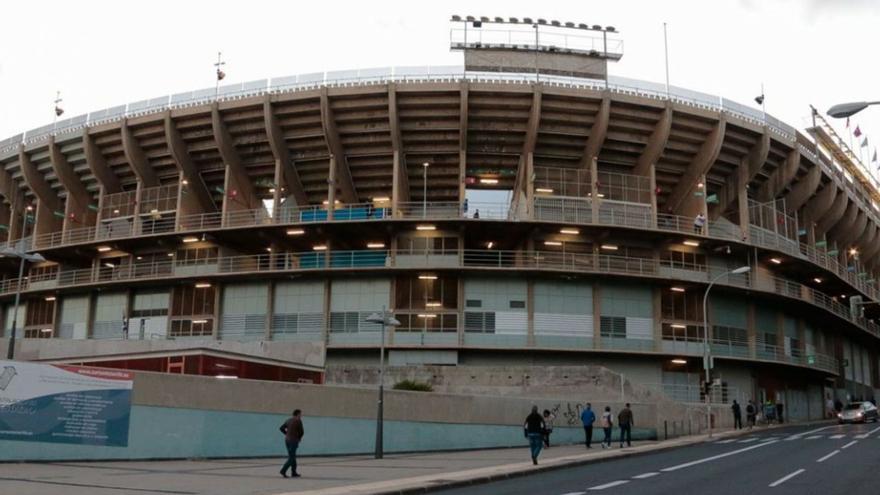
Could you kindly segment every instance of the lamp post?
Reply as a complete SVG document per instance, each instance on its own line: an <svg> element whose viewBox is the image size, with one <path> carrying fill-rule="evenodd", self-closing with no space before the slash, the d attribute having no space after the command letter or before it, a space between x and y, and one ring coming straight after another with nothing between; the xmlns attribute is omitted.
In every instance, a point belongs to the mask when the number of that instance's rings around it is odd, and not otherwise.
<svg viewBox="0 0 880 495"><path fill-rule="evenodd" d="M383 458L383 414L384 404L383 400L384 392L384 353L386 326L396 327L400 325L400 321L387 313L384 305L381 313L373 313L364 320L367 322L381 324L380 355L379 386L378 387L377 418L375 448L375 458L379 459Z"/></svg>
<svg viewBox="0 0 880 495"><path fill-rule="evenodd" d="M880 101L867 102L863 101L861 102L853 102L838 104L831 107L827 112L828 115L834 118L845 118L853 115L863 110L869 106L880 104Z"/></svg>
<svg viewBox="0 0 880 495"><path fill-rule="evenodd" d="M733 274L735 275L750 272L750 266L743 266L722 273L711 280L705 291L703 299L703 318L704 340L704 358L705 382L705 398L708 435L710 439L712 435L711 418L710 386L711 380L711 355L709 342L708 303L708 299L709 293L714 284L723 277Z"/></svg>
<svg viewBox="0 0 880 495"><path fill-rule="evenodd" d="M426 206L427 196L427 171L429 166L429 162L424 162L423 165L423 218L426 218L426 212L427 204Z"/></svg>
<svg viewBox="0 0 880 495"><path fill-rule="evenodd" d="M13 320L8 343L7 356L7 360L12 360L14 356L18 310L20 302L24 269L26 261L35 262L46 261L39 253L27 254L23 241L28 217L28 212L32 210L32 206L27 206L23 214L22 238L19 240L21 249L17 250L9 247L0 250L0 255L17 257L20 259L19 268L13 312Z"/></svg>

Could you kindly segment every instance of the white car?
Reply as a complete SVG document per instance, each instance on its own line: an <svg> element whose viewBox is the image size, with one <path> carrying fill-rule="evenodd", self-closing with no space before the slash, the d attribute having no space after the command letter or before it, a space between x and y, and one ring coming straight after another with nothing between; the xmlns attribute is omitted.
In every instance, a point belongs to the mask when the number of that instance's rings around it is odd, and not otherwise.
<svg viewBox="0 0 880 495"><path fill-rule="evenodd" d="M847 405L838 415L839 423L866 423L870 420L876 422L880 419L880 414L878 414L878 408L870 402L854 402Z"/></svg>

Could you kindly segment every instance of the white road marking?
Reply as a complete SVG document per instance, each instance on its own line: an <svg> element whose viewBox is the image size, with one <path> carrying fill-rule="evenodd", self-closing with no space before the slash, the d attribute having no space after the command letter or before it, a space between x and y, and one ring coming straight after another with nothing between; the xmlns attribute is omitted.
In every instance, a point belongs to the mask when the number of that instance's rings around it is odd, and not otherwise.
<svg viewBox="0 0 880 495"><path fill-rule="evenodd" d="M662 474L658 472L647 472L649 473L645 473L631 477L634 479L644 479L656 476L660 474Z"/></svg>
<svg viewBox="0 0 880 495"><path fill-rule="evenodd" d="M861 439L865 439L869 437L872 434L878 431L880 431L880 427L878 427L864 434L855 436L854 438Z"/></svg>
<svg viewBox="0 0 880 495"><path fill-rule="evenodd" d="M845 435L843 434L836 434L838 435L833 435L828 438L832 439L840 439L845 437Z"/></svg>
<svg viewBox="0 0 880 495"><path fill-rule="evenodd" d="M841 450L845 449L859 442L856 440L854 440L841 447Z"/></svg>
<svg viewBox="0 0 880 495"><path fill-rule="evenodd" d="M570 492L562 495L586 495L586 492L580 491L582 492Z"/></svg>
<svg viewBox="0 0 880 495"><path fill-rule="evenodd" d="M807 440L813 440L817 439L822 438L822 435L814 435L812 436L804 438Z"/></svg>
<svg viewBox="0 0 880 495"><path fill-rule="evenodd" d="M666 468L661 469L662 472L670 472L719 459L738 454L748 451L777 443L779 441L770 441L761 443L726 453L713 456Z"/></svg>
<svg viewBox="0 0 880 495"><path fill-rule="evenodd" d="M732 443L737 441L737 439L727 439L726 440L722 440L714 443L718 444L725 444Z"/></svg>
<svg viewBox="0 0 880 495"><path fill-rule="evenodd" d="M833 427L833 425L829 426L827 426L795 434L794 436L803 436L808 435Z"/></svg>
<svg viewBox="0 0 880 495"><path fill-rule="evenodd" d="M750 438L743 440L742 440L737 443L748 443L753 442L759 440L759 438L755 437L757 438Z"/></svg>
<svg viewBox="0 0 880 495"><path fill-rule="evenodd" d="M782 478L768 485L770 487L775 487L804 472L806 470L804 469L800 469L790 474L789 474Z"/></svg>
<svg viewBox="0 0 880 495"><path fill-rule="evenodd" d="M826 460L832 457L840 452L840 450L835 450L829 454L817 460L818 463L824 462Z"/></svg>
<svg viewBox="0 0 880 495"><path fill-rule="evenodd" d="M620 480L602 485L595 486L587 489L593 491L602 490L616 486L624 484L629 483L629 480Z"/></svg>

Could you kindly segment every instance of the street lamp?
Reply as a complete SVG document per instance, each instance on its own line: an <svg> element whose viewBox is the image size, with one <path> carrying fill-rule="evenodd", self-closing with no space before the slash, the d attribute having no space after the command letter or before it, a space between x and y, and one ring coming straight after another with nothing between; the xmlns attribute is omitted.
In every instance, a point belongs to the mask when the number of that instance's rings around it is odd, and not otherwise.
<svg viewBox="0 0 880 495"><path fill-rule="evenodd" d="M38 253L27 254L23 238L19 240L20 250L16 250L10 247L0 249L0 255L18 257L20 260L18 277L16 287L16 293L14 302L13 319L7 351L7 359L11 361L14 357L14 349L16 334L17 319L22 287L23 274L26 261L33 262L45 261L44 257ZM26 229L28 213L31 209L29 205L23 215L22 237Z"/></svg>
<svg viewBox="0 0 880 495"><path fill-rule="evenodd" d="M853 102L838 104L831 107L827 112L828 115L834 118L845 118L853 115L863 110L870 105L880 104L880 101L867 102L864 101L860 102Z"/></svg>
<svg viewBox="0 0 880 495"><path fill-rule="evenodd" d="M375 458L379 459L383 458L383 416L384 374L384 353L386 328L389 326L394 327L400 326L401 322L386 312L384 305L381 313L373 313L364 320L370 323L375 323L381 325L380 363L378 397L378 404L376 434L375 447Z"/></svg>
<svg viewBox="0 0 880 495"><path fill-rule="evenodd" d="M429 166L429 162L424 162L423 165L423 218L426 218L426 211L427 189L427 171Z"/></svg>
<svg viewBox="0 0 880 495"><path fill-rule="evenodd" d="M728 275L734 274L735 275L746 273L750 271L751 266L743 266L727 271L720 274L711 280L705 291L703 299L703 319L704 341L704 359L705 381L705 398L707 417L707 426L709 439L712 435L711 420L710 385L711 365L711 355L709 341L708 306L708 296L711 289L718 280Z"/></svg>

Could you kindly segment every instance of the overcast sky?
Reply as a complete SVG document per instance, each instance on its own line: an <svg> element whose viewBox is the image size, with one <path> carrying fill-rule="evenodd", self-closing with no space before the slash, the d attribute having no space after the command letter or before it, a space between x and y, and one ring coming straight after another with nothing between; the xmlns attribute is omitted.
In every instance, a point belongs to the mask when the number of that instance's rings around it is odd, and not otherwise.
<svg viewBox="0 0 880 495"><path fill-rule="evenodd" d="M448 51L450 14L531 17L616 26L625 43L623 60L611 67L611 74L660 82L664 81L663 22L668 22L671 83L750 104L764 82L767 112L801 129L807 124L811 102L823 111L834 102L880 98L877 57L880 10L873 0L749 0L677 1L673 0L533 1L333 1L306 2L249 0L245 1L27 1L3 1L3 22L0 31L0 139L51 122L55 90L61 90L67 117L156 96L214 86L214 63L218 49L224 53L228 83L278 76L330 70L408 65L461 65L461 54ZM874 143L880 145L880 106L854 119Z"/></svg>

